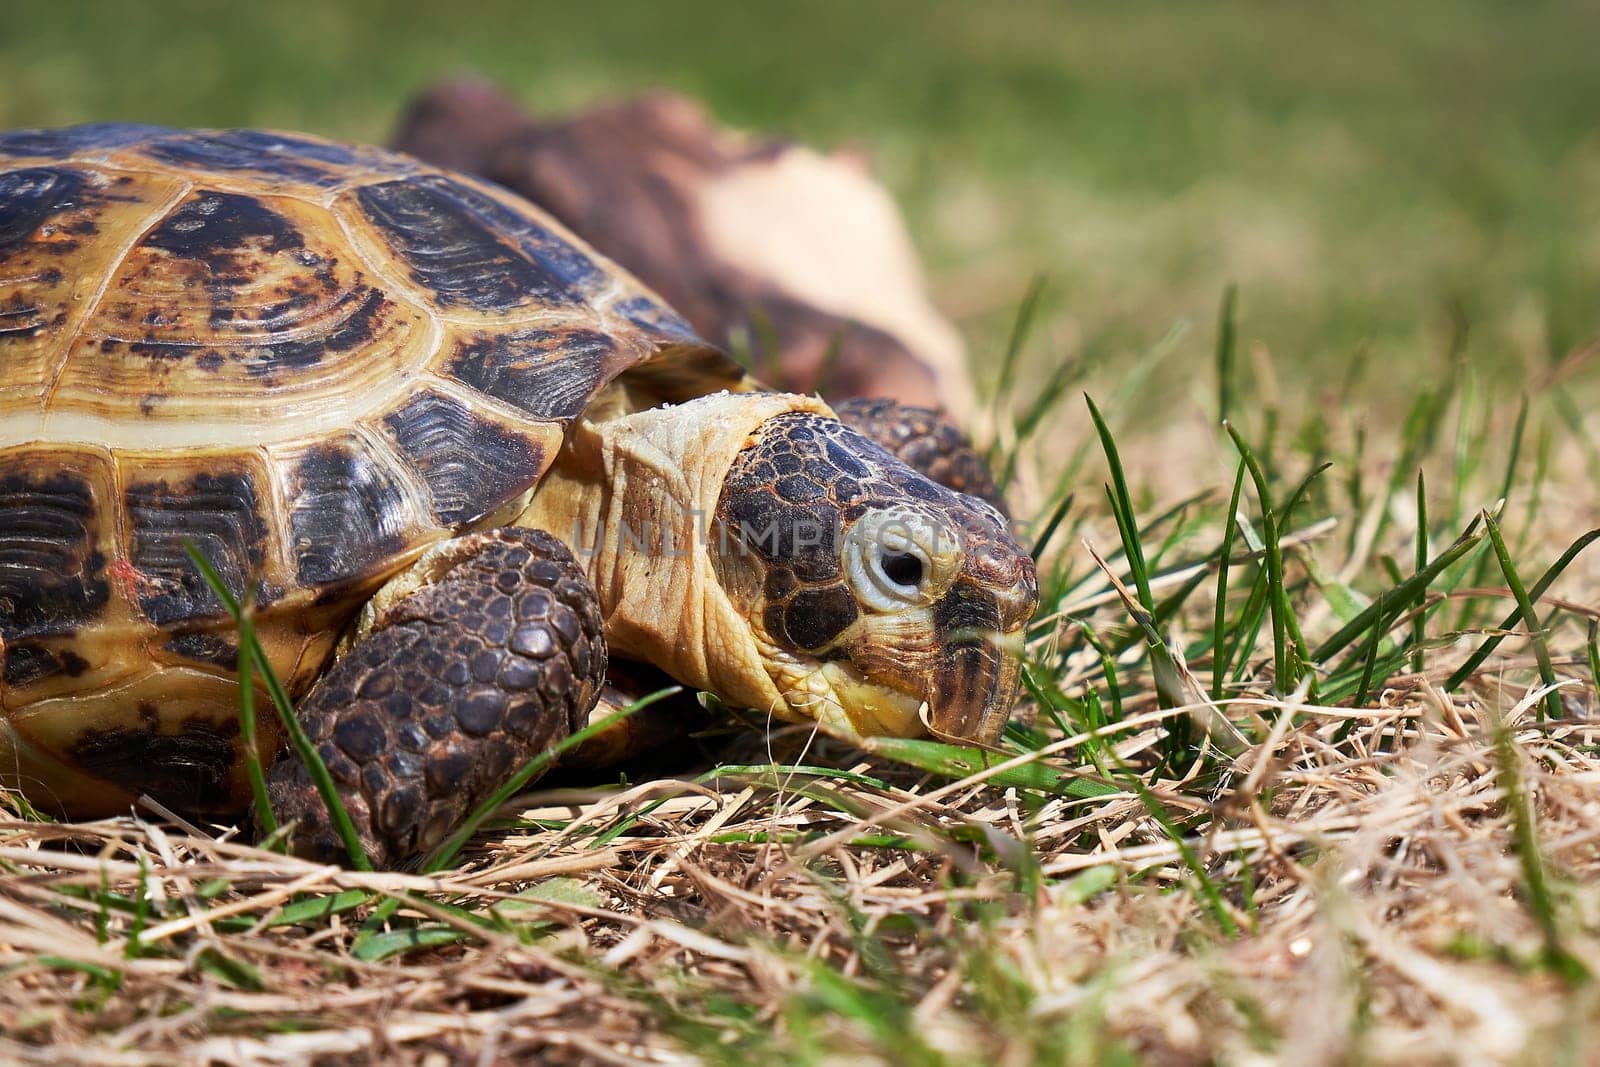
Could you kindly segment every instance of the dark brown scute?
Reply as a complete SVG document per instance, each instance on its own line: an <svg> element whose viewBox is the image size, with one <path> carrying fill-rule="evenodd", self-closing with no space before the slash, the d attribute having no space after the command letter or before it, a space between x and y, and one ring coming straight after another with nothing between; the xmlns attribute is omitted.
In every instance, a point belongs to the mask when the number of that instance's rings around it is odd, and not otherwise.
<svg viewBox="0 0 1600 1067"><path fill-rule="evenodd" d="M69 167L34 167L0 173L0 261L16 249L21 247L52 217L82 206L93 196L84 173Z"/></svg>
<svg viewBox="0 0 1600 1067"><path fill-rule="evenodd" d="M965 584L958 584L934 606L933 617L938 643L943 651L935 671L932 689L935 707L943 713L958 708L966 717L995 706L995 695L1009 678L1001 663L1004 653L993 643L993 635L1003 627L999 607L994 597ZM959 737L979 726L976 720L961 719L943 726L948 730L960 728ZM1010 672L1009 677L1013 685L1016 673Z"/></svg>
<svg viewBox="0 0 1600 1067"><path fill-rule="evenodd" d="M131 560L141 576L139 608L158 625L223 614L223 607L183 549L187 540L215 567L229 589L238 596L260 572L264 562L267 531L254 479L248 471L203 472L184 482L135 482L127 486L124 497L129 523Z"/></svg>
<svg viewBox="0 0 1600 1067"><path fill-rule="evenodd" d="M479 335L464 344L449 364L449 373L481 392L504 401L539 419L571 419L584 409L611 367L619 364L616 342L604 333L583 329L560 331L533 329L516 332Z"/></svg>
<svg viewBox="0 0 1600 1067"><path fill-rule="evenodd" d="M784 563L802 582L829 581L839 577L837 539L840 519L837 511L827 506L803 507L785 503L778 498L768 483L751 486L739 486L730 492L726 484L718 515L726 529L746 548L770 563Z"/></svg>
<svg viewBox="0 0 1600 1067"><path fill-rule="evenodd" d="M70 749L71 761L87 773L137 794L146 793L181 811L204 812L226 809L230 800L229 775L238 754L238 723L232 719L216 722L195 718L183 722L176 733L162 733L159 728L159 710L144 705L139 726L87 730Z"/></svg>
<svg viewBox="0 0 1600 1067"><path fill-rule="evenodd" d="M1002 628L998 605L993 597L973 590L969 586L958 584L933 607L934 624L939 633L956 642L975 642L986 643L993 634Z"/></svg>
<svg viewBox="0 0 1600 1067"><path fill-rule="evenodd" d="M26 337L34 335L45 328L45 319L38 305L27 300L19 292L0 306L0 340L9 337Z"/></svg>
<svg viewBox="0 0 1600 1067"><path fill-rule="evenodd" d="M88 669L89 663L69 649L54 650L41 644L23 642L7 643L4 650L0 676L7 686L21 687L44 679L61 675L76 677Z"/></svg>
<svg viewBox="0 0 1600 1067"><path fill-rule="evenodd" d="M434 175L362 187L357 194L358 202L399 257L410 267L415 281L431 292L443 307L466 304L482 311L509 311L537 304L578 304L604 279L603 271L586 255L529 216L514 211L472 188L442 176Z"/></svg>
<svg viewBox="0 0 1600 1067"><path fill-rule="evenodd" d="M533 119L515 98L485 81L443 82L414 99L395 137L396 146L427 161L480 175L529 199L640 279L686 318L691 328L717 346L748 347L767 384L787 391L835 396L892 394L917 403L935 402L942 392L939 379L909 341L812 303L783 278L753 271L746 247L729 240L729 227L708 227L703 207L720 183L758 174L768 210L780 213L817 170L807 163L779 181L769 165L794 147L765 137L754 138L720 127L697 104L685 98L660 95L591 107L565 120ZM839 247L879 261L893 251L847 231L825 247ZM896 288L889 301L899 306L922 296ZM812 273L825 272L830 264L799 247L795 252L814 256ZM756 228L759 209L750 207L746 214Z"/></svg>
<svg viewBox="0 0 1600 1067"><path fill-rule="evenodd" d="M131 343L109 338L101 343L101 352L112 353L124 344L130 353L164 361L187 360L203 371L221 371L232 360L254 375L265 377L274 373L317 366L328 353L350 353L369 344L393 315L396 307L377 289L361 288L341 296L336 307L311 324L319 329L308 333L306 320L293 318L290 310L278 304L261 310L268 317L257 323L241 322L241 330L297 328L293 339L267 340L253 338L251 343L236 343L214 348L199 346L186 339L158 339L152 336ZM213 289L212 327L224 328L234 315L227 285Z"/></svg>
<svg viewBox="0 0 1600 1067"><path fill-rule="evenodd" d="M63 471L50 474L25 473L30 454L24 453L7 462L8 470L0 471L0 636L10 641L27 635L67 634L95 616L109 596L104 557L92 541L96 504L91 484L77 474Z"/></svg>
<svg viewBox="0 0 1600 1067"><path fill-rule="evenodd" d="M404 406L383 420L399 449L426 480L433 500L434 515L441 525L456 526L473 522L533 484L543 467L543 453L538 443L480 418L458 400L430 391L413 396Z"/></svg>
<svg viewBox="0 0 1600 1067"><path fill-rule="evenodd" d="M176 634L164 644L163 648L170 653L195 662L236 670L238 665L238 646L234 638L220 634L201 632Z"/></svg>
<svg viewBox="0 0 1600 1067"><path fill-rule="evenodd" d="M120 148L170 131L163 127L132 123L91 123L67 127L17 130L0 133L0 155L50 157L71 156L79 152Z"/></svg>
<svg viewBox="0 0 1600 1067"><path fill-rule="evenodd" d="M265 375L280 370L310 367L319 363L327 353L353 352L370 343L377 333L381 323L393 314L394 306L378 289L354 292L345 300L349 312L324 336L275 342L248 349L242 358L250 373Z"/></svg>
<svg viewBox="0 0 1600 1067"><path fill-rule="evenodd" d="M144 246L162 250L175 257L204 263L210 270L213 284L246 284L253 260L240 254L252 247L271 254L304 247L304 239L292 223L256 198L242 194L199 189L186 200L142 240Z"/></svg>
<svg viewBox="0 0 1600 1067"><path fill-rule="evenodd" d="M384 158L374 151L360 156L346 146L255 130L226 130L214 132L178 132L150 143L141 151L152 159L184 168L224 172L253 171L268 177L328 186L339 185L346 167L359 160L370 165L374 158Z"/></svg>
<svg viewBox="0 0 1600 1067"><path fill-rule="evenodd" d="M299 580L308 586L336 582L367 573L371 567L398 551L404 540L403 526L411 514L392 476L352 441L329 443L313 448L302 456L291 478L290 500L295 501L290 523Z"/></svg>
<svg viewBox="0 0 1600 1067"><path fill-rule="evenodd" d="M660 343L678 343L698 346L705 344L687 321L673 309L658 301L641 294L618 304L615 310L630 322L639 327Z"/></svg>
<svg viewBox="0 0 1600 1067"><path fill-rule="evenodd" d="M859 608L842 582L839 539L846 527L874 509L913 506L937 514L961 531L967 556L963 572L977 579L983 590L961 584L934 608L934 621L958 671L975 671L993 662L992 633L1014 626L1018 620L1001 618L1001 606L988 590L1032 583L1031 563L1006 533L1001 516L980 502L940 485L902 463L875 442L838 421L813 414L796 412L779 415L760 426L754 442L738 454L724 484L716 515L721 527L766 562L764 623L769 634L794 649L812 652L825 649L856 620Z"/></svg>
<svg viewBox="0 0 1600 1067"><path fill-rule="evenodd" d="M835 512L850 517L865 505L902 503L909 499L945 507L961 507L961 497L901 462L873 440L838 421L806 413L790 413L777 416L762 426L756 443L741 453L724 487L724 499L748 498L747 509L763 508L752 494L764 491L776 499L830 519Z"/></svg>
<svg viewBox="0 0 1600 1067"><path fill-rule="evenodd" d="M786 565L779 563L772 563L767 567L763 585L763 594L770 601L780 600L787 597L800 587L793 571Z"/></svg>
<svg viewBox="0 0 1600 1067"><path fill-rule="evenodd" d="M802 412L778 416L762 427L755 444L741 452L725 483L719 512L767 561L788 564L802 583L831 581L839 577L838 538L843 524L859 516L867 507L905 502L907 495L953 505L954 495L903 468L877 444L835 421ZM909 490L903 478L906 474L917 484Z"/></svg>

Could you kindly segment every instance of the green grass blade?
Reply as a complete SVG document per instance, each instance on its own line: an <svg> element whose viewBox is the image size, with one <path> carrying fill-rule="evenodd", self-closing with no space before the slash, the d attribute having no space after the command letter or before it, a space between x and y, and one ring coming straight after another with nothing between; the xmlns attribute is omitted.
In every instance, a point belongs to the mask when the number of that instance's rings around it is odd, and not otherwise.
<svg viewBox="0 0 1600 1067"><path fill-rule="evenodd" d="M921 739L880 737L864 739L863 746L869 752L954 780L967 778L1011 757L999 756L986 750ZM1079 799L1094 799L1121 793L1121 788L1070 771L1060 770L1042 761L1033 761L992 775L986 780L1001 788L1011 787Z"/></svg>
<svg viewBox="0 0 1600 1067"><path fill-rule="evenodd" d="M1107 425L1093 399L1085 393L1085 400L1108 462L1112 481L1107 490L1129 568L1139 595L1139 599L1146 609L1153 612L1154 606L1145 559L1124 470L1117 447Z"/></svg>
<svg viewBox="0 0 1600 1067"><path fill-rule="evenodd" d="M55 954L44 954L33 958L38 965L52 969L69 971L86 975L108 989L120 988L123 972L108 967Z"/></svg>
<svg viewBox="0 0 1600 1067"><path fill-rule="evenodd" d="M1509 499L1515 484L1516 472L1518 466L1529 414L1529 398L1525 393L1520 400L1519 409L1514 425L1506 468L1502 481L1499 495L1501 499Z"/></svg>
<svg viewBox="0 0 1600 1067"><path fill-rule="evenodd" d="M1013 389L1018 361L1022 350L1031 334L1046 286L1046 277L1040 273L1032 278L1015 315L1006 346L1003 350L1000 369L994 392L994 409L997 413L1009 398Z"/></svg>
<svg viewBox="0 0 1600 1067"><path fill-rule="evenodd" d="M1587 659L1591 677L1591 684L1600 692L1600 620L1590 618L1588 626L1586 644Z"/></svg>
<svg viewBox="0 0 1600 1067"><path fill-rule="evenodd" d="M718 781L736 781L767 786L780 785L797 777L812 777L857 784L880 790L889 789L888 783L880 778L837 768L799 764L720 764L695 780L702 785Z"/></svg>
<svg viewBox="0 0 1600 1067"><path fill-rule="evenodd" d="M352 948L352 957L365 962L377 962L415 950L457 943L472 936L469 932L447 925L411 927L374 935Z"/></svg>
<svg viewBox="0 0 1600 1067"><path fill-rule="evenodd" d="M1076 494L1069 492L1062 495L1050 514L1038 537L1031 546L1030 554L1036 564L1040 561L1073 503Z"/></svg>
<svg viewBox="0 0 1600 1067"><path fill-rule="evenodd" d="M1229 422L1234 406L1235 392L1236 323L1235 319L1237 288L1236 284L1230 283L1224 288L1219 311L1215 356L1218 394L1218 424Z"/></svg>
<svg viewBox="0 0 1600 1067"><path fill-rule="evenodd" d="M259 642L250 615L241 610L240 603L227 589L219 574L193 543L186 539L184 549L200 570L204 578L231 614L238 628L241 654L250 656L259 668L291 746L307 770L322 799L353 866L360 870L372 870L371 863L328 771L296 716L291 702Z"/></svg>
<svg viewBox="0 0 1600 1067"><path fill-rule="evenodd" d="M185 552L196 566L209 587L222 603L229 614L236 622L242 614L241 604L226 584L209 560L198 548L192 540L186 539L184 543Z"/></svg>
<svg viewBox="0 0 1600 1067"><path fill-rule="evenodd" d="M1152 617L1153 626L1158 630L1164 629L1178 614L1193 593L1205 580L1208 574L1203 570L1197 570L1175 590L1159 603Z"/></svg>
<svg viewBox="0 0 1600 1067"><path fill-rule="evenodd" d="M1246 471L1242 460L1238 465L1226 513L1224 529L1218 556L1218 570L1214 596L1212 676L1211 696L1213 700L1221 700L1225 691L1227 662L1224 655L1226 628L1227 598L1232 562L1233 545L1238 533L1238 510ZM1225 308L1231 308L1231 291L1225 298Z"/></svg>
<svg viewBox="0 0 1600 1067"><path fill-rule="evenodd" d="M1527 632L1537 661L1541 679L1545 687L1554 687L1557 683L1541 623L1526 589L1512 561L1498 524L1492 515L1485 511L1483 518L1503 575L1517 603L1523 624ZM1560 694L1552 688L1544 696L1544 714L1540 717L1558 721L1562 716Z"/></svg>
<svg viewBox="0 0 1600 1067"><path fill-rule="evenodd" d="M1251 652L1255 648L1268 611L1268 581L1266 569L1262 567L1257 571L1249 594L1232 629L1233 635L1224 654L1224 667L1232 670L1232 680L1237 683L1242 680L1248 665Z"/></svg>
<svg viewBox="0 0 1600 1067"><path fill-rule="evenodd" d="M1370 694L1381 641L1385 628L1380 625L1373 625L1366 650L1359 685L1353 706L1364 707ZM1375 606L1380 609L1378 619L1382 618L1383 593L1380 595ZM1353 726L1355 720L1349 720L1345 726Z"/></svg>
<svg viewBox="0 0 1600 1067"><path fill-rule="evenodd" d="M1063 710L1056 699L1038 682L1029 666L1025 665L1021 669L1021 680L1024 687L1039 707L1051 720L1063 737L1070 736L1076 732L1063 717Z"/></svg>
<svg viewBox="0 0 1600 1067"><path fill-rule="evenodd" d="M1416 478L1416 516L1415 573L1424 573L1428 562L1428 519L1424 471L1419 467ZM1414 599L1417 610L1413 620L1411 669L1416 673L1421 673L1424 669L1425 616L1422 609L1426 602L1427 586L1425 583L1418 591Z"/></svg>
<svg viewBox="0 0 1600 1067"><path fill-rule="evenodd" d="M1125 606L1145 637L1159 706L1178 707L1187 702L1180 672L1169 648L1156 627L1156 606L1149 578L1148 568L1123 466L1114 438L1093 399L1085 393L1085 400L1108 463L1112 481L1106 488L1128 566L1136 587L1136 600L1127 601ZM1169 728L1170 745L1166 755L1173 756L1188 752L1192 748L1191 723L1186 717L1173 722Z"/></svg>
<svg viewBox="0 0 1600 1067"><path fill-rule="evenodd" d="M236 676L239 689L238 714L247 773L251 787L256 821L264 838L277 832L278 825L271 808L258 746L253 674L254 662L253 645L240 640ZM184 549L199 570L203 578L238 624L250 614L249 590L244 604L235 598L211 563L192 542L185 540Z"/></svg>
<svg viewBox="0 0 1600 1067"><path fill-rule="evenodd" d="M1146 811L1158 824L1168 839L1176 847L1183 862L1196 879L1200 889L1198 901L1228 938L1238 937L1239 930L1216 883L1164 805L1138 774L1117 758L1113 751L1112 758L1116 760L1119 773L1110 773L1104 765L1100 769L1105 777L1120 784L1137 795Z"/></svg>
<svg viewBox="0 0 1600 1067"><path fill-rule="evenodd" d="M1277 516L1280 529L1288 528L1294 512L1308 496L1311 489L1321 475L1334 466L1333 461L1324 461L1313 465L1311 469L1289 495L1284 506Z"/></svg>
<svg viewBox="0 0 1600 1067"><path fill-rule="evenodd" d="M145 946L142 940L143 931L148 927L151 908L148 861L145 853L142 849L138 855L139 876L133 892L133 914L125 940L124 949L124 957L130 959L138 957Z"/></svg>
<svg viewBox="0 0 1600 1067"><path fill-rule="evenodd" d="M1588 968L1565 947L1561 930L1559 912L1539 846L1535 815L1518 771L1517 749L1509 725L1502 721L1496 726L1495 739L1497 770L1512 822L1513 848L1522 871L1525 902L1540 929L1544 942L1545 962L1558 974L1571 983L1586 982L1592 977Z"/></svg>
<svg viewBox="0 0 1600 1067"><path fill-rule="evenodd" d="M1120 684L1114 656L1109 648L1094 630L1087 620L1076 620L1080 627L1084 640L1100 654L1102 670L1111 703L1111 714L1110 721L1121 721L1124 716Z"/></svg>
<svg viewBox="0 0 1600 1067"><path fill-rule="evenodd" d="M1475 549L1484 538L1485 534L1477 529L1479 520L1475 518L1464 533L1447 549L1436 557L1420 572L1414 574L1333 634L1313 651L1313 662L1324 662L1352 643L1372 626L1390 603L1408 604L1414 599L1418 590L1426 588L1440 573Z"/></svg>
<svg viewBox="0 0 1600 1067"><path fill-rule="evenodd" d="M833 377L842 354L849 326L842 322L830 335L816 377L816 392L826 396L833 395Z"/></svg>
<svg viewBox="0 0 1600 1067"><path fill-rule="evenodd" d="M1569 546L1558 560L1545 571L1528 593L1530 600L1537 601L1583 550L1600 538L1600 527L1583 534ZM1502 633L1490 636L1445 682L1446 691L1455 691L1481 666L1504 639ZM1509 631L1523 615L1519 606L1507 615L1499 625L1500 630Z"/></svg>
<svg viewBox="0 0 1600 1067"><path fill-rule="evenodd" d="M253 671L254 658L253 647L241 642L238 654L237 676L239 689L239 715L242 742L245 748L245 760L252 793L257 825L263 837L270 837L278 831L278 824L271 807L257 741Z"/></svg>
<svg viewBox="0 0 1600 1067"><path fill-rule="evenodd" d="M1469 371L1463 375L1463 384L1457 403L1455 440L1453 448L1450 517L1452 524L1459 524L1465 506L1464 502L1475 474L1481 465L1484 451L1491 437L1484 426L1478 396L1477 376Z"/></svg>
<svg viewBox="0 0 1600 1067"><path fill-rule="evenodd" d="M1521 399L1511 438L1505 470L1500 485L1497 500L1508 501L1515 485L1516 472L1519 465L1529 411L1529 398L1524 394ZM1468 600L1462 606L1456 622L1456 629L1467 629L1478 617L1480 601ZM1471 574L1470 584L1475 586L1483 584L1488 575L1489 560L1487 556L1478 561Z"/></svg>
<svg viewBox="0 0 1600 1067"><path fill-rule="evenodd" d="M751 331L750 346L752 357L752 369L761 380L769 382L781 382L783 373L780 360L781 346L776 325L766 308L756 305L748 307L748 319Z"/></svg>
<svg viewBox="0 0 1600 1067"><path fill-rule="evenodd" d="M364 905L371 899L371 894L364 890L353 889L292 902L287 905L265 925L270 927L311 924L335 915L346 913Z"/></svg>
<svg viewBox="0 0 1600 1067"><path fill-rule="evenodd" d="M1059 364L1034 399L1020 415L1014 419L1012 441L997 483L1003 490L1011 485L1024 444L1031 439L1045 419L1060 403L1070 385L1083 374L1082 362L1068 358Z"/></svg>
<svg viewBox="0 0 1600 1067"><path fill-rule="evenodd" d="M1262 526L1269 601L1274 629L1275 685L1280 694L1287 694L1297 688L1311 661L1288 597L1277 519L1273 507L1267 477L1254 452L1235 427L1228 425L1226 429L1251 476L1262 511Z"/></svg>

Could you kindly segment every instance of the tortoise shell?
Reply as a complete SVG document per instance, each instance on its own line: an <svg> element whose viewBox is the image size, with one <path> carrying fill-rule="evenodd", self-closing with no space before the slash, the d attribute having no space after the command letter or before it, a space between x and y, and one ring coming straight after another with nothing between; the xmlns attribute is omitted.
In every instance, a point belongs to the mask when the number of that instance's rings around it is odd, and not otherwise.
<svg viewBox="0 0 1600 1067"><path fill-rule="evenodd" d="M232 639L222 606L183 551L190 539L234 591L251 590L272 660L300 686L320 670L339 626L379 583L433 542L504 511L530 491L553 460L565 430L606 385L626 372L668 401L741 385L742 371L703 343L658 298L536 208L499 188L389 152L264 131L179 131L129 124L0 133L0 712L12 748L42 747L57 762L93 771L94 759L182 766L231 741L214 705L231 706ZM127 778L125 766L104 768L106 779Z"/></svg>

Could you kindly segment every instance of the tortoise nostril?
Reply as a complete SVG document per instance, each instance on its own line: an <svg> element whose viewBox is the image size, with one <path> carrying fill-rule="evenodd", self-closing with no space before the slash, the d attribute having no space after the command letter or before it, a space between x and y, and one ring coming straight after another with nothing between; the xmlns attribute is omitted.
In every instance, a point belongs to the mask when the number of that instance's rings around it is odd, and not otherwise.
<svg viewBox="0 0 1600 1067"><path fill-rule="evenodd" d="M923 565L921 559L914 554L887 552L881 557L881 566L884 574L895 584L906 587L915 587L921 582L923 574Z"/></svg>

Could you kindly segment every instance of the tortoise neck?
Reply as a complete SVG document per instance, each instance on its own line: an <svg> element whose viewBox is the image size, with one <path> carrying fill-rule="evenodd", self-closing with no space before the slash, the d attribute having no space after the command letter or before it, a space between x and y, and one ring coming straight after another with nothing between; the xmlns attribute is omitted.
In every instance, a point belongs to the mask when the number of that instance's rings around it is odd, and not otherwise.
<svg viewBox="0 0 1600 1067"><path fill-rule="evenodd" d="M726 475L756 429L771 417L794 410L829 413L821 401L796 395L719 393L674 406L653 408L575 427L552 468L515 525L545 529L570 545L597 588L611 654L652 663L680 680L741 705L763 709L783 706L762 662L748 623L718 582L712 522Z"/></svg>

